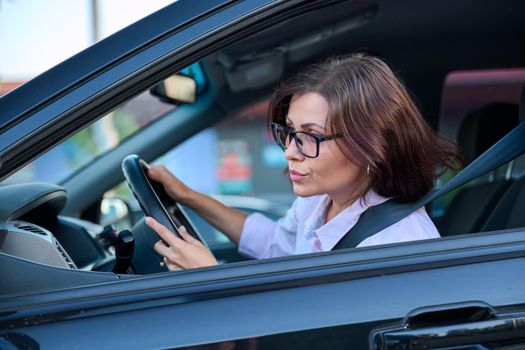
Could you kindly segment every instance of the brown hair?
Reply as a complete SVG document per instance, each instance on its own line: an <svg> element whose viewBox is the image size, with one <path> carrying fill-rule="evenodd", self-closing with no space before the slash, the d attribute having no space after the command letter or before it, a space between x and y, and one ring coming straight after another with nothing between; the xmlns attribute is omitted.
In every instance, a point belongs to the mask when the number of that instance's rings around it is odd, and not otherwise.
<svg viewBox="0 0 525 350"><path fill-rule="evenodd" d="M292 96L315 92L324 97L328 103L329 110L327 126L332 134L340 134L344 137L336 139L337 145L349 160L356 165L365 168L369 167L369 184L362 195L372 189L378 194L405 202L417 200L433 189L436 178L448 168L460 168L462 161L455 144L438 136L425 121L404 86L384 61L376 57L360 53L335 57L308 67L283 83L275 92L270 100L269 111L269 121L284 124Z"/></svg>

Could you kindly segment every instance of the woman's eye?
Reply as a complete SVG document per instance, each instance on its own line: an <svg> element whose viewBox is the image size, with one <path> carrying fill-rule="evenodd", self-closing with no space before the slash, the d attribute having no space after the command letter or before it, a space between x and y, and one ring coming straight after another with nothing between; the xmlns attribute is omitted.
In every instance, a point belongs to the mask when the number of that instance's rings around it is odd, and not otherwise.
<svg viewBox="0 0 525 350"><path fill-rule="evenodd" d="M308 131L309 134L316 137L322 137L325 135L322 135L316 132L312 131Z"/></svg>

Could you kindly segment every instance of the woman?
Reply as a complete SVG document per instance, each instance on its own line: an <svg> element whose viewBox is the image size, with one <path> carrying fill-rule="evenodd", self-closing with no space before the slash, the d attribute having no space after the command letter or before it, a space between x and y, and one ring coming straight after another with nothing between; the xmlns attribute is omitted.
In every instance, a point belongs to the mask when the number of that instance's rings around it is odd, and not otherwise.
<svg viewBox="0 0 525 350"><path fill-rule="evenodd" d="M438 137L426 123L404 87L385 63L379 58L363 54L352 55L332 58L311 66L283 83L270 99L269 118L274 138L284 151L294 192L299 196L283 218L276 223L260 214L247 215L223 205L209 197L191 190L161 166L149 168L149 177L161 183L172 198L189 206L236 243L241 253L257 258L264 258L312 252L329 251L349 230L367 208L381 203L392 197L399 201L409 202L418 200L432 189L439 172L460 164L455 145ZM177 238L152 218L147 218L146 223L164 239L155 245L155 250L162 255L169 270L217 264L212 254L181 227L182 239ZM423 207L402 220L362 241L358 246L365 246L439 237L439 234Z"/></svg>

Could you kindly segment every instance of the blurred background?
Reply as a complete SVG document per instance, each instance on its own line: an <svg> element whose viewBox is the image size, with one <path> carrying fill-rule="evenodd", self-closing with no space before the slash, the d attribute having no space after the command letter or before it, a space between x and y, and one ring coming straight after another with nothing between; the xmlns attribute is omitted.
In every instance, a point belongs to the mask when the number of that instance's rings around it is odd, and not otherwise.
<svg viewBox="0 0 525 350"><path fill-rule="evenodd" d="M0 0L0 96L87 47L151 13L175 1L173 0L48 0L44 1L24 0Z"/></svg>

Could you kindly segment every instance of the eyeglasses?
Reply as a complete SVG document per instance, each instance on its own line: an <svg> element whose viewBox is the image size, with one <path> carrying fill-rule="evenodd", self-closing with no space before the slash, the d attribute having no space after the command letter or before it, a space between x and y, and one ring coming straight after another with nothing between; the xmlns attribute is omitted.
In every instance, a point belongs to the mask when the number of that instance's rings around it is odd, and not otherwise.
<svg viewBox="0 0 525 350"><path fill-rule="evenodd" d="M301 131L294 131L290 128L280 124L275 123L271 123L272 134L277 144L284 150L286 150L290 146L292 138L295 140L296 146L299 152L306 157L311 158L315 158L319 156L319 143L325 141L341 137L339 134L326 136L321 136Z"/></svg>

